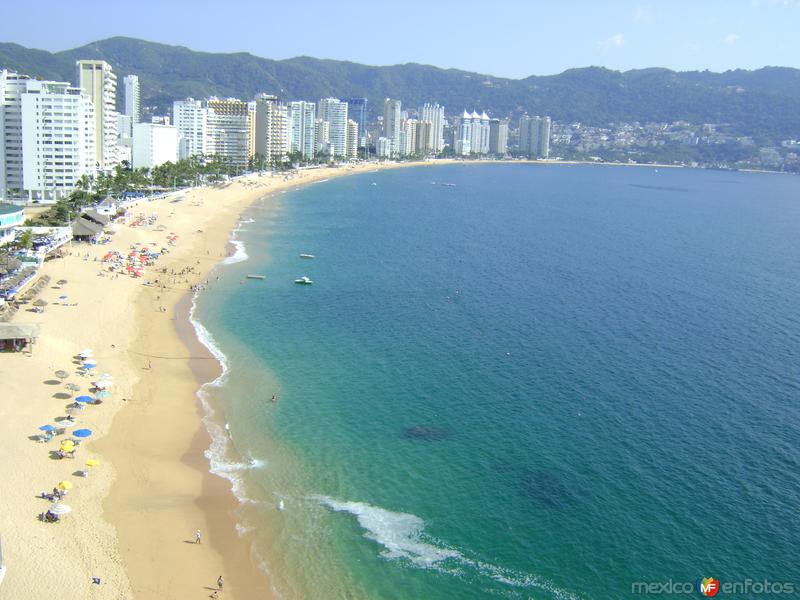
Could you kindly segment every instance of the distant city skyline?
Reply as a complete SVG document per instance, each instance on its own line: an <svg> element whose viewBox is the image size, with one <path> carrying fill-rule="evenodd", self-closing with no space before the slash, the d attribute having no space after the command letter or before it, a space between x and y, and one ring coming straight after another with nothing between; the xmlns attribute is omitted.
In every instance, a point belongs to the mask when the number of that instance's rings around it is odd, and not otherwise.
<svg viewBox="0 0 800 600"><path fill-rule="evenodd" d="M168 3L140 0L136 9L110 19L85 20L84 14L105 5L96 0L66 3L43 0L35 11L17 3L4 7L4 22L15 26L0 28L0 41L57 52L115 36L128 36L166 44L186 46L194 50L225 53L246 52L267 58L282 59L303 55L375 65L387 65L414 62L511 78L555 74L571 68L595 65L621 70L659 66L676 70L705 70L752 69L768 66L800 67L800 36L796 36L796 25L800 20L800 0L710 0L705 2L613 0L609 2L526 3L504 0L490 4L445 0L436 3L409 0L399 7L358 1L339 5L345 17L332 28L319 18L306 21L307 35L298 36L292 27L268 27L275 16L276 7L247 0L232 0L223 4ZM427 43L418 43L403 35L388 35L385 31L394 17L399 32L414 15L414 40L425 39ZM330 14L328 2L309 0L303 8L310 13ZM368 26L371 21L382 24L380 28Z"/></svg>

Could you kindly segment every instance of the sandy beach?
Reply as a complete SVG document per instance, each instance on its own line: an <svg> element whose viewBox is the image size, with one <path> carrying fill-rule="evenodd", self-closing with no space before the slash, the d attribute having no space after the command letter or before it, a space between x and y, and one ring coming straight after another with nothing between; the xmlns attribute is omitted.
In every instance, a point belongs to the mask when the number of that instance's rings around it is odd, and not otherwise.
<svg viewBox="0 0 800 600"><path fill-rule="evenodd" d="M20 309L11 322L41 324L41 334L31 353L0 353L0 374L5 384L0 407L0 432L4 440L4 459L0 464L3 492L0 496L0 536L8 574L0 587L0 599L54 598L81 600L85 598L206 598L217 589L217 577L224 576L224 598L270 598L276 594L236 531L232 513L236 505L227 481L209 474L204 452L209 444L196 394L200 385L217 377L219 365L196 338L188 317L191 304L190 286L203 282L229 252L230 235L245 208L275 192L334 177L412 164L303 170L288 178L281 175L243 178L222 186L198 188L134 207L131 211L157 217L150 226L121 225L107 246L72 243L65 257L47 261L40 274L51 278L39 297L49 302L42 314ZM109 373L114 379L113 393L101 403L75 411L77 424L94 432L78 448L75 458L55 459L52 454L68 433L45 443L34 440L40 426L62 418L73 399L65 384L72 383L81 388L74 395L89 393L94 378L80 375L77 353L87 347L94 350L98 373ZM161 249L170 233L177 234L177 243L139 278L109 275L100 259L112 247L125 252L137 242ZM75 485L63 500L73 510L58 523L43 523L37 518L51 503L37 496L65 479ZM84 466L90 457L101 462L96 468ZM62 382L54 373L60 369L70 373ZM201 544L195 544L195 531L201 531Z"/></svg>

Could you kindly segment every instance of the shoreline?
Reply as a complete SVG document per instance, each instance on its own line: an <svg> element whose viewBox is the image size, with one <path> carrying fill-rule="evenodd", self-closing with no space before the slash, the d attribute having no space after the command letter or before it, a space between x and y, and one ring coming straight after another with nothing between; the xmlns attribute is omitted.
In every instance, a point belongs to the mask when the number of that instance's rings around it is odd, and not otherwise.
<svg viewBox="0 0 800 600"><path fill-rule="evenodd" d="M145 542L139 538L144 525L154 533L153 522L136 524L116 502L119 497L134 497L135 490L119 490L119 478L103 502L104 512L116 527L122 548L123 561L136 598L162 598L161 590L205 590L209 595L217 576L216 571L203 572L203 584L198 586L194 579L198 570L213 567L225 576L225 597L235 599L280 597L261 566L249 540L239 537L235 513L240 503L234 492L232 481L214 471L208 452L214 440L206 421L215 418L214 412L210 415L201 397L205 386L213 385L225 374L221 359L200 335L193 316L196 298L202 291L185 290L168 310L173 315L171 328L179 343L176 347L189 351L181 366L184 374L178 378L190 381L181 396L192 396L190 436L182 433L183 451L176 455L175 449L158 459L172 462L170 474L186 484L192 479L191 508L188 502L180 502L180 508L165 511L170 514L155 530L181 522L180 531L188 542L197 527L202 531L202 543L213 555L206 564L200 564L189 547L190 559L183 577L179 577L174 564L155 568L153 556L157 554L152 545L148 560L140 561L139 550ZM199 272L189 280L194 283L210 280L216 270L223 268L239 251L235 235L246 211L260 200L274 205L278 193L338 177L403 167L423 166L424 162L380 165L369 164L354 168L320 169L299 172L298 176L286 179L274 177L266 178L267 189L250 194L228 207L222 220L219 215L213 222L218 234L214 242L207 244L210 258L202 262ZM109 438L116 438L117 431L136 432L140 448L150 446L159 427L139 413L121 411L115 418ZM189 421L187 407L183 404L178 411L176 407L158 409L157 417L170 421ZM173 481L166 495L173 499L184 494L180 485ZM136 392L137 396L153 397L154 390L140 387ZM135 450L120 461L124 466L135 462ZM199 188L185 193L207 194L208 188ZM154 587L143 582L160 578L162 583ZM113 463L118 449L107 449ZM175 477L183 467L185 479ZM129 546L123 542L126 538L134 542Z"/></svg>
<svg viewBox="0 0 800 600"><path fill-rule="evenodd" d="M9 397L25 401L0 403L0 431L10 443L0 473L6 483L0 502L0 526L8 572L0 592L0 597L50 597L85 599L92 589L91 578L100 575L109 598L182 598L210 594L219 574L226 576L225 595L229 599L277 597L268 578L252 554L250 540L238 537L235 512L239 504L229 480L212 472L207 452L212 440L198 391L218 377L223 367L199 337L189 314L195 298L188 285L205 280L238 248L233 237L245 211L260 200L276 205L277 193L339 177L407 167L465 164L568 164L562 161L476 161L436 160L300 170L291 177L282 175L241 178L227 184L179 191L166 198L139 204L133 212L159 213L158 227L121 226L110 246L124 248L139 240L154 246L169 230L180 233L180 243L146 272L145 279L159 277L155 269L192 267L198 271L162 291L131 278L98 278L101 264L91 259L105 254L104 246L73 245L67 257L46 262L40 274L69 281L63 286L50 285L40 296L52 303L42 315L20 311L11 322L40 323L43 331L31 355L2 354ZM101 406L84 408L80 419L96 433L80 450L80 462L47 461L46 446L25 439L62 410L53 398L64 400L52 373L71 365L70 358L82 347L94 347L100 371L115 375L115 394ZM30 519L47 506L32 496L67 477L77 485L67 500L75 511L56 527ZM70 477L71 470L95 455L103 463L88 478ZM71 558L63 561L51 561L54 544ZM197 528L203 533L200 549L190 543ZM70 305L55 306L54 298L68 293ZM72 373L69 380L85 387L87 381ZM153 360L153 369L143 369L146 360Z"/></svg>

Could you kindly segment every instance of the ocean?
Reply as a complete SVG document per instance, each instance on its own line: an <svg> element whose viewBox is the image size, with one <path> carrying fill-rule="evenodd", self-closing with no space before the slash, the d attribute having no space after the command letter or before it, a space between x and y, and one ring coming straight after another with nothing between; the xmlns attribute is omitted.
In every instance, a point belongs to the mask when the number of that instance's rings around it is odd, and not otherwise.
<svg viewBox="0 0 800 600"><path fill-rule="evenodd" d="M746 581L800 589L800 519L800 177L704 170L559 165L467 164L400 169L335 179L277 195L277 214L254 205L235 234L237 249L195 301L193 316L201 336L226 366L222 377L200 390L214 442L208 453L213 471L229 479L239 500L238 527L283 597L310 599L618 599L656 590L695 594L698 580L711 577L730 585ZM314 285L295 285L300 276L310 276Z"/></svg>

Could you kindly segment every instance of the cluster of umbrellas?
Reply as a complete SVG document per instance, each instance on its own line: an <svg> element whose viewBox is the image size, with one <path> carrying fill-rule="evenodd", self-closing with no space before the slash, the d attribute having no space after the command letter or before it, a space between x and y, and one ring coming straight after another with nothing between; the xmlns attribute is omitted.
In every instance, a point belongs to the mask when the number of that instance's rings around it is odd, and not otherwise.
<svg viewBox="0 0 800 600"><path fill-rule="evenodd" d="M59 446L60 452L71 454L77 450L79 440L88 438L93 435L93 430L84 427L74 428L78 426L70 416L53 424L49 423L41 425L38 429L48 435L48 440L55 434L63 434L65 430L73 428L69 438L62 440ZM113 386L113 376L105 372L92 382L96 392L94 397L90 395L80 395L75 398L76 406L67 409L68 414L74 414L74 409L83 404L97 403L98 399L107 397L111 394L107 389ZM81 368L87 374L97 367L93 357L93 351L88 347L79 352L77 356L82 360ZM56 502L50 506L48 512L52 515L62 516L72 511L71 507L60 502ZM69 481L65 480L57 484L58 490L65 491L72 489L74 484ZM54 375L62 382L69 377L69 372L62 370L57 370ZM95 467L100 465L100 461L91 457L85 463L87 467ZM73 393L80 390L80 386L72 383L68 383L64 386ZM87 475L88 471L83 471L83 476Z"/></svg>
<svg viewBox="0 0 800 600"><path fill-rule="evenodd" d="M131 247L131 251L125 257L119 250L113 250L107 253L103 258L103 262L111 263L111 271L115 270L132 276L136 278L141 277L144 273L144 267L153 265L156 261L167 248L162 248L160 252L152 250L145 246L140 247L140 243Z"/></svg>

